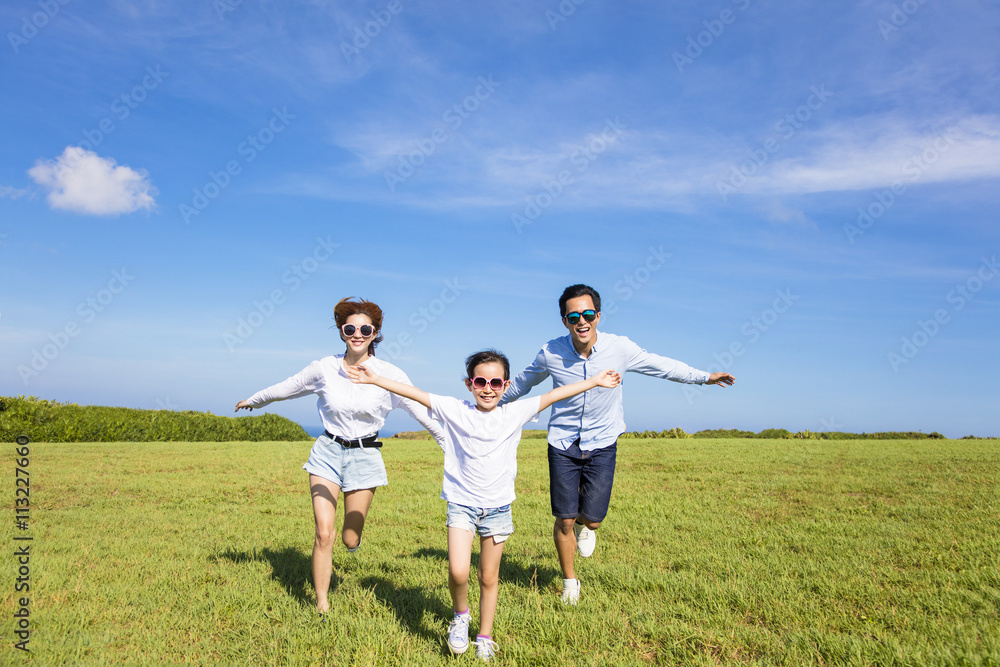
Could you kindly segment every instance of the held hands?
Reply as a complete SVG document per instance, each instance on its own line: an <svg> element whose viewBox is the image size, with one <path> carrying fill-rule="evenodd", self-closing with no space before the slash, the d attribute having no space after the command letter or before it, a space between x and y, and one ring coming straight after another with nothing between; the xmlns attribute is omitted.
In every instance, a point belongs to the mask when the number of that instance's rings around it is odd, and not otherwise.
<svg viewBox="0 0 1000 667"><path fill-rule="evenodd" d="M621 381L620 375L616 371L609 369L598 374L595 378L597 386L609 388L617 387Z"/></svg>
<svg viewBox="0 0 1000 667"><path fill-rule="evenodd" d="M252 412L253 408L249 406L246 400L242 400L237 404L234 412L238 412L241 409L245 409Z"/></svg>
<svg viewBox="0 0 1000 667"><path fill-rule="evenodd" d="M718 373L712 373L709 380L704 384L718 384L721 386L730 386L734 384L735 380L734 376L728 373L716 372Z"/></svg>

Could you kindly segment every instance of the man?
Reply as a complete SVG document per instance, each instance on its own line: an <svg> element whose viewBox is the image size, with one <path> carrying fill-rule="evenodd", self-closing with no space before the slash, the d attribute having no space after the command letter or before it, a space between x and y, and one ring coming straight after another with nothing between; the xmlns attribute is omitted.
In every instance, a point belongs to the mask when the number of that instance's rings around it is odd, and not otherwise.
<svg viewBox="0 0 1000 667"><path fill-rule="evenodd" d="M564 578L562 600L565 604L577 604L580 594L580 584L575 575L574 564L575 551L583 557L591 556L596 543L596 531L607 514L612 489L618 436L625 431L622 400L622 388L620 384L616 389L591 390L553 405L548 430L548 452L551 508L555 521L553 535ZM596 331L601 317L601 299L597 291L586 285L578 284L566 288L559 300L562 322L569 332L567 336L551 340L542 347L533 363L513 379L504 397L505 403L517 399L548 377L552 378L553 388L590 378L606 369L613 369L623 376L625 372L635 372L685 383L732 385L736 379L730 374L700 371L675 360L647 352L625 337Z"/></svg>

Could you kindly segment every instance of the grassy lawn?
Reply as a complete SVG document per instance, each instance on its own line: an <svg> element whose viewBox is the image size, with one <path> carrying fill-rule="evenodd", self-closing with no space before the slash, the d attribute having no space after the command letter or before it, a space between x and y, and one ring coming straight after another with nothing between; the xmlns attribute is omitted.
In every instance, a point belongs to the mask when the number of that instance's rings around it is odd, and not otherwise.
<svg viewBox="0 0 1000 667"><path fill-rule="evenodd" d="M561 579L552 542L544 440L522 441L514 516L516 531L505 548L494 637L501 649L498 664L543 665L1000 665L1000 441L627 440L621 443L614 498L593 558L576 561L583 588L581 606L567 609L560 602ZM3 615L0 664L220 664L437 665L475 662L471 653L453 659L447 652L444 633L451 614L446 578L445 503L440 498L442 453L429 441L390 442L383 450L391 485L377 492L361 550L355 555L335 546L331 622L317 622L311 580L312 517L304 470L309 443L31 444L31 655L13 649L16 570L13 509L0 532L5 547L0 569ZM8 445L0 467L7 482L7 507L14 506L15 445ZM472 585L473 633L478 628L478 589Z"/></svg>

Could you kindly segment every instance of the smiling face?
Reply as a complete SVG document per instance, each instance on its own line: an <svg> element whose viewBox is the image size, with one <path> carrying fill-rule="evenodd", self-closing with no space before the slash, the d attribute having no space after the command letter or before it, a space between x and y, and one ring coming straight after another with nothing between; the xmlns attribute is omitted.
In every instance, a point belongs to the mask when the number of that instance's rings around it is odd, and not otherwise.
<svg viewBox="0 0 1000 667"><path fill-rule="evenodd" d="M596 310L592 297L588 294L567 300L562 322L569 331L571 339L575 348L579 351L583 351L592 347L596 339L597 327L601 317L598 311L594 322L588 322L582 316L576 324L570 324L564 315L575 312L581 313L587 310Z"/></svg>
<svg viewBox="0 0 1000 667"><path fill-rule="evenodd" d="M496 408L509 383L505 375L504 366L498 361L479 363L473 370L473 377L479 376L484 377L488 381L493 378L500 378L505 380L503 388L496 390L490 387L489 383L482 389L475 387L470 378L465 379L466 385L475 398L477 409L484 412L489 412Z"/></svg>
<svg viewBox="0 0 1000 667"><path fill-rule="evenodd" d="M353 335L348 337L341 330L340 335L341 339L346 343L348 352L360 356L366 353L373 337L377 334L377 330L367 337L361 335L360 328L363 325L372 325L372 319L364 314L353 314L347 317L345 324L350 324L356 327Z"/></svg>

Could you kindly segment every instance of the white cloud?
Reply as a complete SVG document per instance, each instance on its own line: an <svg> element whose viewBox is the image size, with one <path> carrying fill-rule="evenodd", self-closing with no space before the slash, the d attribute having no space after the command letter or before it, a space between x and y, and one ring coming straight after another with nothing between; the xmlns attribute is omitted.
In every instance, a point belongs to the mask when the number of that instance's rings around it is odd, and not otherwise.
<svg viewBox="0 0 1000 667"><path fill-rule="evenodd" d="M901 184L943 182L1000 176L1000 116L970 116L953 123L936 123L934 127L921 129L896 125L889 119L871 124L859 121L851 127L836 127L817 135L821 145L810 155L775 162L773 167L749 182L745 190L749 192L772 192L797 193L854 190L889 186L897 182Z"/></svg>
<svg viewBox="0 0 1000 667"><path fill-rule="evenodd" d="M39 161L27 172L36 182L49 190L48 201L53 208L93 215L117 215L138 210L155 208L154 196L157 192L151 183L145 170L136 170L124 165L120 166L111 158L102 158L95 153L78 147L68 146L56 160Z"/></svg>
<svg viewBox="0 0 1000 667"><path fill-rule="evenodd" d="M8 197L11 199L17 199L23 195L27 194L27 190L14 188L9 186L0 186L0 198Z"/></svg>

